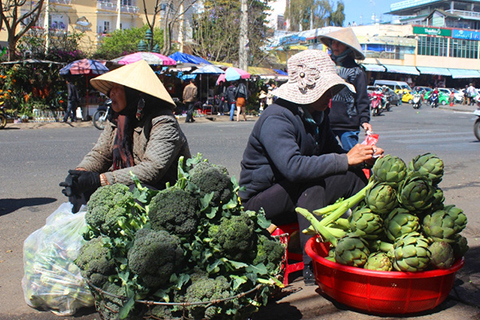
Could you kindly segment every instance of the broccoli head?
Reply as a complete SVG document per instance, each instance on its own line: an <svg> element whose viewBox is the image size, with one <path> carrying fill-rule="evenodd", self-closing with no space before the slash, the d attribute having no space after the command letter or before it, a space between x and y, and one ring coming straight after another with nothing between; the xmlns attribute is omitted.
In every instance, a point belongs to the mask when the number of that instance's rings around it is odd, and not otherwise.
<svg viewBox="0 0 480 320"><path fill-rule="evenodd" d="M208 238L210 238L215 249L223 254L227 258L237 261L245 261L249 259L256 244L257 239L257 235L255 231L255 224L247 213L241 211L240 215L236 215L221 218L219 224L214 224L209 227L208 232Z"/></svg>
<svg viewBox="0 0 480 320"><path fill-rule="evenodd" d="M285 248L283 244L278 240L270 236L259 234L257 244L256 256L252 264L255 265L262 263L266 266L269 273L274 274L278 271L281 265L285 252Z"/></svg>
<svg viewBox="0 0 480 320"><path fill-rule="evenodd" d="M213 192L213 196L211 202L215 205L222 203L228 202L232 195L232 183L227 170L223 167L214 165L204 161L195 165L189 172L191 182L199 189L200 195L202 197L209 193Z"/></svg>
<svg viewBox="0 0 480 320"><path fill-rule="evenodd" d="M225 276L218 276L215 278L209 278L206 274L200 273L191 275L191 285L187 287L186 292L184 296L185 302L206 302L225 299L230 297L233 295L231 291L231 285ZM206 304L204 305L194 305L188 307L189 313L189 317L195 319L210 319L221 313L222 311L221 305L217 304Z"/></svg>
<svg viewBox="0 0 480 320"><path fill-rule="evenodd" d="M200 201L190 193L181 189L172 187L162 190L155 195L148 206L148 214L152 229L158 231L165 230L172 234L176 235L180 237L190 235L196 232L199 218L198 213Z"/></svg>
<svg viewBox="0 0 480 320"><path fill-rule="evenodd" d="M94 285L99 287L103 285L109 277L107 276L114 274L115 270L115 263L111 255L110 249L104 246L102 237L97 237L85 243L80 249L79 254L74 263L80 268L82 276Z"/></svg>
<svg viewBox="0 0 480 320"><path fill-rule="evenodd" d="M109 235L119 228L118 223L121 217L127 217L131 215L131 211L135 204L135 199L133 194L127 186L122 184L114 184L112 185L108 185L98 188L92 195L87 204L87 211L85 217L87 223L93 230L98 230L107 235Z"/></svg>
<svg viewBox="0 0 480 320"><path fill-rule="evenodd" d="M168 283L172 275L177 271L182 269L184 261L184 254L180 239L176 236L170 234L165 230L157 231L145 228L137 231L132 247L129 250L127 256L129 269L139 276L145 286L149 288L156 288Z"/></svg>

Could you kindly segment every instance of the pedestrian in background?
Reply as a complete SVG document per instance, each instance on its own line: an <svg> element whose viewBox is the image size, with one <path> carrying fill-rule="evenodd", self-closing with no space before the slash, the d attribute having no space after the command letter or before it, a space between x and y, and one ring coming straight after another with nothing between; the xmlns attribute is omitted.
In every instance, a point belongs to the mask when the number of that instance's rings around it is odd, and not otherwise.
<svg viewBox="0 0 480 320"><path fill-rule="evenodd" d="M331 102L330 123L333 131L340 141L344 149L348 151L359 142L360 126L364 129L366 133L373 131L370 121L370 102L367 90L367 79L365 74L361 67L356 63L355 59L364 60L365 58L360 45L356 36L351 28L344 28L328 33L319 37L323 44L329 47L331 51L330 57L336 63L338 75L346 81L354 86L356 92L352 92L345 88L332 98Z"/></svg>
<svg viewBox="0 0 480 320"><path fill-rule="evenodd" d="M194 79L189 79L190 83L184 88L183 95L183 103L188 106L187 107L187 116L185 121L186 123L195 121L193 117L194 107L195 103L197 100L197 94L198 94Z"/></svg>
<svg viewBox="0 0 480 320"><path fill-rule="evenodd" d="M64 116L63 121L63 122L67 122L69 117L71 118L71 122L75 122L77 121L76 112L77 107L79 102L80 102L80 98L79 93L75 85L72 81L71 79L66 79L67 89L67 109Z"/></svg>
<svg viewBox="0 0 480 320"><path fill-rule="evenodd" d="M227 90L226 92L228 104L230 108L230 120L233 121L234 121L234 117L236 108L236 91L237 89L234 82L231 82L229 86L228 85Z"/></svg>
<svg viewBox="0 0 480 320"><path fill-rule="evenodd" d="M474 105L476 93L476 90L472 83L470 83L470 84L466 91L468 100L468 105L472 106L473 105Z"/></svg>
<svg viewBox="0 0 480 320"><path fill-rule="evenodd" d="M237 123L240 119L240 114L243 114L243 118L245 122L246 120L246 102L248 98L248 90L244 80L240 80L238 83L236 93L236 97L237 117Z"/></svg>

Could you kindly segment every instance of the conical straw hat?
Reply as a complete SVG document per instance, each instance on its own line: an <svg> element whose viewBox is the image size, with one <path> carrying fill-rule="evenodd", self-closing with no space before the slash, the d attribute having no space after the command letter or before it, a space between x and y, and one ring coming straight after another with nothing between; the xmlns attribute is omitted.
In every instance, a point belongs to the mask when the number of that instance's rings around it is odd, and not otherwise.
<svg viewBox="0 0 480 320"><path fill-rule="evenodd" d="M131 88L158 98L175 106L175 103L170 95L165 88L163 84L146 61L140 59L140 61L120 67L120 68L113 70L90 80L93 87L99 91L107 95L115 83Z"/></svg>
<svg viewBox="0 0 480 320"><path fill-rule="evenodd" d="M319 36L320 41L326 46L330 47L331 40L335 40L340 42L351 48L354 51L355 59L364 60L365 56L363 52L360 44L355 34L351 28L344 28Z"/></svg>

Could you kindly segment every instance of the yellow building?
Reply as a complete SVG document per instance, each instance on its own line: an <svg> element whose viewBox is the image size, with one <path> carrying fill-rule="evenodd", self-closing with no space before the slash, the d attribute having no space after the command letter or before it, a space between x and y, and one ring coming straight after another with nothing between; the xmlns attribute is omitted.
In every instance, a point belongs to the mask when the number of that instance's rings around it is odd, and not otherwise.
<svg viewBox="0 0 480 320"><path fill-rule="evenodd" d="M156 0L45 0L41 15L37 24L37 34L43 33L46 39L67 33L84 32L80 46L81 50L87 53L93 53L102 39L112 32L118 29L126 29L140 27L146 24L144 2L146 3L149 20L153 20L153 12ZM185 22L178 18L178 23L174 26L173 41L183 43L185 36L191 34L190 20L192 8L189 4L189 9L184 16ZM175 5L184 1L166 0L161 2L161 9L154 27L161 27L166 15L170 12L169 17L185 10L179 5L176 9ZM7 37L6 31L0 31L0 40L2 45L6 47ZM27 1L24 7L25 11L34 6L36 1ZM47 37L44 31L48 27L50 31ZM167 9L167 3L172 5Z"/></svg>

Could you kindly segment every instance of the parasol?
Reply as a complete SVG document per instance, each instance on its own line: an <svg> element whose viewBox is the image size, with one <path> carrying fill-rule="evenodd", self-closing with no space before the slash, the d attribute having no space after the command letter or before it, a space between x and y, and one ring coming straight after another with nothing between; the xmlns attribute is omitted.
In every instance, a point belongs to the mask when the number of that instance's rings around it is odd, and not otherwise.
<svg viewBox="0 0 480 320"><path fill-rule="evenodd" d="M165 66L176 65L176 61L173 59L158 53L150 52L138 52L119 57L110 61L117 64L124 65L130 64L136 62L140 60L145 60L148 64L153 65L158 65Z"/></svg>

